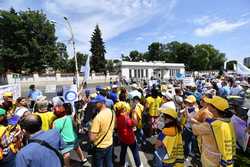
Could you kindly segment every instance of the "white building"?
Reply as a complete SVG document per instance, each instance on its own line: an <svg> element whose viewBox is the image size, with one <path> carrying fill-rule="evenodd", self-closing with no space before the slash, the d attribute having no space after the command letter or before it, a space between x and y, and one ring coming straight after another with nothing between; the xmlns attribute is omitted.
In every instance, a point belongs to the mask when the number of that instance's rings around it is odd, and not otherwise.
<svg viewBox="0 0 250 167"><path fill-rule="evenodd" d="M182 63L167 63L159 61L149 62L134 62L122 61L121 66L121 74L124 79L129 80L148 80L152 78L164 80L172 78L175 78L177 72L184 73L185 71L185 65Z"/></svg>

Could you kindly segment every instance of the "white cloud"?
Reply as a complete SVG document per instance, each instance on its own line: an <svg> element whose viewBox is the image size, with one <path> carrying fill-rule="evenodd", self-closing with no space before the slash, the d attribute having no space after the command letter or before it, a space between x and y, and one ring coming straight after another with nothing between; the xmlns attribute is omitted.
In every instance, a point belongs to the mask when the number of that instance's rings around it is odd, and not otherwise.
<svg viewBox="0 0 250 167"><path fill-rule="evenodd" d="M164 5L158 0L86 0L83 4L82 0L57 0L51 1L47 0L44 5L45 9L49 14L55 18L62 18L67 15L71 23L77 41L77 45L79 44L82 46L76 46L82 51L89 51L89 43L90 37L93 31L96 24L100 24L99 25L102 31L103 37L106 42L121 34L134 28L141 26L151 20L153 16L163 11L171 13L173 9L176 4L176 0L172 0L164 1ZM61 40L69 39L69 33L65 26L62 26L63 20L61 19L61 24L57 26L58 34Z"/></svg>
<svg viewBox="0 0 250 167"><path fill-rule="evenodd" d="M234 30L249 23L248 21L242 21L230 22L226 20L221 20L217 21L211 22L205 25L204 27L198 28L194 30L194 34L200 37L205 37L220 33L225 32L229 32Z"/></svg>
<svg viewBox="0 0 250 167"><path fill-rule="evenodd" d="M138 37L134 40L139 41L144 39L144 38L140 36Z"/></svg>

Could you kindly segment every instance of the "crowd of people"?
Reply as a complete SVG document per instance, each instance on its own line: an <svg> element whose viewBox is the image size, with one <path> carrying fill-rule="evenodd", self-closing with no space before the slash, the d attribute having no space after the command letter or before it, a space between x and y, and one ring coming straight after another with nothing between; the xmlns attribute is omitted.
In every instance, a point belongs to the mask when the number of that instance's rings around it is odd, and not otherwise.
<svg viewBox="0 0 250 167"><path fill-rule="evenodd" d="M92 167L112 167L117 158L114 154L114 144L119 145L121 149L119 157L119 166L127 166L126 154L128 148L132 151L135 167L142 167L143 163L139 155L139 150L148 146L152 140L154 148L151 152L154 156L153 165L157 167L192 166L215 167L219 166L226 167L234 166L236 149L242 149L248 153L250 142L245 140L246 146L239 145L238 130L231 118L236 117L246 123L243 133L246 137L250 132L250 113L241 105L248 96L249 82L243 78L220 76L213 77L196 78L196 82L185 85L180 81L172 80L165 82L143 83L137 82L125 86L115 82L106 87L98 86L94 91L87 88L79 89L79 101L74 104L65 102L61 93L49 100L32 84L26 97L13 98L13 92L5 92L0 107L0 167L24 167L71 166L70 155L71 151L75 151L83 165L87 162L90 154ZM82 140L87 140L89 147L82 147Z"/></svg>

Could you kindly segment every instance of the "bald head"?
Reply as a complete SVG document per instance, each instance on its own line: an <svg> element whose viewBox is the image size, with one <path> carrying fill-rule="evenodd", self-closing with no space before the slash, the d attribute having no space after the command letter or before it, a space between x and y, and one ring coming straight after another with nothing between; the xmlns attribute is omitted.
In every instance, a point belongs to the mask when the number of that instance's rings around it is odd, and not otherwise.
<svg viewBox="0 0 250 167"><path fill-rule="evenodd" d="M40 117L40 116L33 114L28 114L30 115L26 115L21 121L20 124L21 128L26 130L28 133L33 134L41 130L42 122L41 118Z"/></svg>

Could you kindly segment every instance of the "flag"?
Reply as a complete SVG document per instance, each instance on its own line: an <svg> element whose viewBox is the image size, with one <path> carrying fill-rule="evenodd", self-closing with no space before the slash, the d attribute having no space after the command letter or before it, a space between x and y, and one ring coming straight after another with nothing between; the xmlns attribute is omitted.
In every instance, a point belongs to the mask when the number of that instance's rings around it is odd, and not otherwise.
<svg viewBox="0 0 250 167"><path fill-rule="evenodd" d="M84 79L86 83L88 79L90 74L90 55L88 55L87 60L85 64L84 71Z"/></svg>
<svg viewBox="0 0 250 167"><path fill-rule="evenodd" d="M245 66L242 64L238 62L237 63L236 73L242 75L250 75L250 69Z"/></svg>

